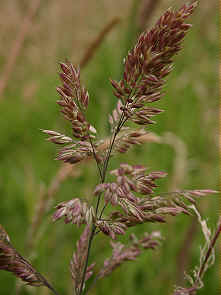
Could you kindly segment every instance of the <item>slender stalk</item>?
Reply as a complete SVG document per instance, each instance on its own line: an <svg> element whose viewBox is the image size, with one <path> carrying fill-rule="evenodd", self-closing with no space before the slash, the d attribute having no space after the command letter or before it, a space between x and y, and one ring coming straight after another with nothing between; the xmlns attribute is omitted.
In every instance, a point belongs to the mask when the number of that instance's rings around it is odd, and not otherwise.
<svg viewBox="0 0 221 295"><path fill-rule="evenodd" d="M214 248L218 238L221 232L221 217L219 220L217 229L211 241L202 264L201 265L197 275L197 277L192 287L182 290L182 293L180 293L180 291L175 292L174 295L178 295L183 294L192 295L196 294L197 289L199 288L198 285L204 274L207 262L208 262L208 260L211 256L212 251Z"/></svg>
<svg viewBox="0 0 221 295"><path fill-rule="evenodd" d="M120 131L123 126L126 122L128 118L128 116L127 118L123 112L122 112L117 126L116 127L114 132L113 137L110 141L109 149L108 150L104 161L102 173L98 162L92 140L91 139L89 135L90 144L92 145L93 155L96 161L99 172L101 179L101 183L104 183L109 162L111 154L117 135ZM97 225L93 224L91 232L89 239L87 253L82 279L79 294L80 295L82 294L86 273L92 242L95 235L96 230L96 226ZM98 196L95 213L97 218L98 211L102 193ZM105 204L102 209L99 218L100 219L107 205L108 204ZM130 97L134 95L134 91L130 96ZM138 81L140 81L141 77L139 77ZM126 101L125 106L128 105Z"/></svg>
<svg viewBox="0 0 221 295"><path fill-rule="evenodd" d="M96 155L94 146L90 136L89 134L89 139L92 149L94 158L96 162L99 173L101 179L102 181L102 173L98 160Z"/></svg>
<svg viewBox="0 0 221 295"><path fill-rule="evenodd" d="M0 100L1 98L2 100L4 91L7 85L11 75L12 74L18 58L19 54L20 54L24 44L26 38L30 30L31 30L33 18L34 18L40 6L41 2L41 0L36 0L32 1L28 1L31 3L27 13L24 17L20 28L14 41L14 43L9 53L8 59L3 70L3 72L2 76L0 80Z"/></svg>
<svg viewBox="0 0 221 295"><path fill-rule="evenodd" d="M205 258L201 266L198 274L198 278L196 282L201 278L204 273L205 267L208 260L214 247L217 240L221 232L221 217L218 223L218 227L213 238L210 243L208 250L205 256Z"/></svg>
<svg viewBox="0 0 221 295"><path fill-rule="evenodd" d="M88 263L90 252L91 247L93 238L94 238L95 231L96 229L96 227L93 223L91 233L89 239L87 253L85 264L83 272L82 279L80 287L79 295L81 295L83 290L84 283L87 269Z"/></svg>
<svg viewBox="0 0 221 295"><path fill-rule="evenodd" d="M120 22L120 18L116 17L114 17L111 21L106 24L102 30L91 43L88 48L84 54L84 55L80 62L80 68L85 67L92 58L96 52L99 47L102 43L104 39L113 28Z"/></svg>
<svg viewBox="0 0 221 295"><path fill-rule="evenodd" d="M114 134L112 142L110 143L110 147L107 154L105 161L104 160L103 174L101 183L104 183L106 177L106 173L110 157L111 153L114 143L115 140L118 132L117 133L117 129ZM98 197L98 199L96 207L96 217L98 212L101 196L102 192Z"/></svg>
<svg viewBox="0 0 221 295"><path fill-rule="evenodd" d="M119 120L118 125L114 132L113 137L113 138L110 143L109 149L105 158L104 164L103 167L103 173L100 172L100 167L99 169L98 163L96 159L96 155L94 150L92 141L90 140L91 145L93 150L93 154L95 158L99 171L101 178L101 183L104 183L106 176L106 174L110 157L114 144L116 137L120 130L122 126L122 120L124 119L124 115L123 112ZM83 272L81 284L79 294L80 295L82 294L84 284L85 280L86 272L87 270L89 257L92 243L94 236L95 236L96 226L97 225L93 224L92 227L91 233L89 239L87 253L85 264ZM97 203L96 206L96 217L97 217L99 206L101 197L101 193L98 197ZM103 210L102 208L102 214L103 212L104 208Z"/></svg>
<svg viewBox="0 0 221 295"><path fill-rule="evenodd" d="M101 183L104 183L106 176L107 169L109 161L114 144L117 134L119 133L122 126L121 124L123 119L124 119L124 114L122 113L117 126L114 132L113 137L110 141L110 143L108 151L104 161L103 170L102 176ZM98 197L98 199L96 207L96 217L97 215L99 206L101 197L101 193ZM103 212L103 209L102 210Z"/></svg>
<svg viewBox="0 0 221 295"><path fill-rule="evenodd" d="M47 283L46 287L47 286L49 290L51 290L54 295L59 295L55 289L48 283Z"/></svg>
<svg viewBox="0 0 221 295"><path fill-rule="evenodd" d="M55 289L51 286L44 276L39 273L38 272L38 276L40 276L43 283L45 287L46 287L50 290L51 290L54 295L59 295Z"/></svg>
<svg viewBox="0 0 221 295"><path fill-rule="evenodd" d="M112 142L112 146L111 149L108 150L110 151L108 160L109 160L111 152L114 142L115 139L118 133L123 126L127 120L129 118L125 117L124 117L123 113L119 121L118 126L116 130L116 136L114 138ZM99 219L101 219L104 211L108 204L106 203L103 207L100 213Z"/></svg>
<svg viewBox="0 0 221 295"><path fill-rule="evenodd" d="M108 204L106 203L103 207L100 214L99 219L101 219L104 211Z"/></svg>

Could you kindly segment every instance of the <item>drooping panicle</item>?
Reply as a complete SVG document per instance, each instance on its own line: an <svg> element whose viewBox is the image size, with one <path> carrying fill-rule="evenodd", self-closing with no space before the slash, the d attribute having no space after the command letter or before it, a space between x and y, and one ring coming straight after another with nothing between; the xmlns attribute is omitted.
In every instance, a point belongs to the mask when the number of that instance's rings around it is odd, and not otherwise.
<svg viewBox="0 0 221 295"><path fill-rule="evenodd" d="M40 286L44 286L48 287L49 285L45 278L33 268L33 267L25 258L20 255L10 242L9 236L8 235L2 226L0 224L0 270L3 270L8 271L12 273L18 278L19 278L27 284L33 286L37 287Z"/></svg>
<svg viewBox="0 0 221 295"><path fill-rule="evenodd" d="M182 49L181 45L185 36L191 25L186 23L185 22L186 18L192 14L194 9L197 5L197 1L193 3L188 5L185 4L180 10L176 11L169 9L163 14L152 29L141 34L134 48L129 52L124 61L124 69L123 78L118 82L114 80L110 80L114 90L114 94L122 103L121 109L124 113L125 117L131 120L138 125L146 125L155 123L151 118L163 111L154 107L148 107L149 103L157 101L162 98L162 88L165 83L164 79L172 70L173 57Z"/></svg>

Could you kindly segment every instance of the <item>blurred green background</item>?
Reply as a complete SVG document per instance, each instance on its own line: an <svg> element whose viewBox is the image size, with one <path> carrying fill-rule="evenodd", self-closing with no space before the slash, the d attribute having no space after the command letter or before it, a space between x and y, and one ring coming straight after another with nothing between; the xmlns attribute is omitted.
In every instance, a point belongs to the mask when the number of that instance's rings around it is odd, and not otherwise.
<svg viewBox="0 0 221 295"><path fill-rule="evenodd" d="M22 255L29 257L35 267L49 278L60 294L73 294L69 265L75 244L81 232L75 227L59 222L53 225L50 218L56 203L78 196L89 197L97 181L97 173L93 162L74 167L72 172L63 181L62 175L66 172L65 168L56 176L63 163L55 161L56 147L46 141L39 128L50 129L70 134L69 125L63 119L55 102L58 98L55 88L59 85L58 76L58 62L67 58L79 65L87 50L107 24L117 17L121 20L104 38L88 63L82 70L82 81L89 91L90 97L89 119L99 132L100 137L108 135L108 115L115 106L116 100L112 93L109 78L120 79L122 72L122 60L134 43L140 31L152 26L159 16L170 6L179 7L184 1L166 0L152 1L148 0L138 1L115 0L111 1L46 1L2 0L1 4L0 65L0 105L1 109L0 124L1 135L0 148L1 161L0 188L1 201L0 206L0 223L5 227L11 238L13 244ZM190 21L194 25L184 42L184 49L175 59L175 69L169 77L165 91L166 95L158 105L166 111L157 117L157 124L149 129L161 138L161 143L151 142L132 149L127 155L117 156L113 161L110 168L114 168L121 162L127 161L131 164L144 164L152 170L168 171L168 178L161 181L161 190L218 188L219 169L218 154L218 12L216 1L199 1L200 4ZM109 277L98 283L90 294L143 295L171 294L175 284L184 285L183 278L184 269L188 272L198 263L200 253L199 246L205 242L200 228L194 219L184 216L168 219L168 223L163 225L147 224L138 227L136 231L138 236L144 231L161 230L164 240L161 247L155 251L148 251L135 262L126 263ZM34 294L45 295L50 293L44 288L20 287L11 273L0 271L0 294ZM202 214L207 217L210 227L215 228L219 213L219 196L209 196L202 199L198 205ZM206 274L204 279L205 287L198 294L219 294L219 280L218 259L215 264ZM107 237L97 237L93 246L91 258L97 261L97 266L111 253ZM41 224L33 234L33 218L38 207L38 214ZM50 197L46 214L41 209L42 199ZM55 192L53 194L54 185L62 180Z"/></svg>

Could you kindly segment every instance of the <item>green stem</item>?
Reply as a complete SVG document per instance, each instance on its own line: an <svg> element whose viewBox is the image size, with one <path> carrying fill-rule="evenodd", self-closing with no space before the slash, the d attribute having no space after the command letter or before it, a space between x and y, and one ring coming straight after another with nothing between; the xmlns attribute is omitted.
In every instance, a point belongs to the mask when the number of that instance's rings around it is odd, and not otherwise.
<svg viewBox="0 0 221 295"><path fill-rule="evenodd" d="M52 286L48 287L50 286L47 286L49 290L51 290L54 295L59 295L56 291Z"/></svg>
<svg viewBox="0 0 221 295"><path fill-rule="evenodd" d="M114 133L113 138L110 143L109 149L108 151L105 159L102 174L100 171L101 181L101 183L104 183L108 166L109 161L114 144L116 137L120 130L120 129L122 126L121 124L124 119L124 115L122 112L117 128L116 128ZM97 225L93 224L89 239L87 253L85 264L82 277L79 293L78 295L82 295L86 274L91 247L94 236L95 236L96 226ZM97 203L96 206L96 217L97 217L99 206L101 197L101 193L98 197ZM93 148L93 144L91 140L91 145L93 150L93 154L96 160L96 156ZM99 166L98 167L98 168L100 172ZM96 161L97 163L98 166L98 162Z"/></svg>
<svg viewBox="0 0 221 295"><path fill-rule="evenodd" d="M41 278L44 285L46 287L55 295L59 295L57 292L49 283L45 278L46 277L43 277L39 272L38 274Z"/></svg>
<svg viewBox="0 0 221 295"><path fill-rule="evenodd" d="M96 228L96 227L93 223L91 233L89 239L87 253L85 264L83 272L82 279L80 287L79 295L83 294L82 293L85 280L86 273L88 264L89 256L92 243L92 239L93 240Z"/></svg>
<svg viewBox="0 0 221 295"><path fill-rule="evenodd" d="M94 147L91 139L89 135L89 137L90 143L93 151L93 155L96 161L100 176L101 180L101 183L104 183L105 181L107 170L111 154L117 135L127 120L129 118L125 117L125 116L123 112L122 111L118 124L115 129L113 136L110 142L109 148L104 161L103 167L103 171L101 171L96 155ZM77 295L82 295L83 288L85 280L86 273L92 242L95 235L96 230L96 226L97 225L93 224L89 239L87 253L82 279L79 294ZM100 193L100 194L97 201L95 213L97 218L99 207L100 202L102 193ZM107 205L108 204L105 204L101 211L99 218L100 219ZM134 94L134 92L132 92L130 96ZM137 80L140 80L140 76L139 79ZM126 104L124 105L127 105L127 101Z"/></svg>
<svg viewBox="0 0 221 295"><path fill-rule="evenodd" d="M124 119L124 114L122 113L117 126L114 132L113 137L110 141L110 144L109 149L105 158L103 169L102 177L101 182L102 183L104 183L106 176L106 174L108 166L109 161L114 144L117 134L119 133L122 126L122 122ZM98 199L96 207L96 217L98 212L101 196L102 192L98 197ZM103 212L103 209L102 210Z"/></svg>
<svg viewBox="0 0 221 295"><path fill-rule="evenodd" d="M90 143L92 148L94 158L96 162L98 169L101 180L102 180L102 172L97 158L95 150L93 143L89 134L88 133Z"/></svg>
<svg viewBox="0 0 221 295"><path fill-rule="evenodd" d="M113 143L112 146L113 148L114 141L116 137L120 130L123 126L127 120L129 118L125 118L124 115L122 115L119 121L118 126L116 130L116 135L113 140L112 143ZM103 207L100 214L99 219L101 219L104 211L108 204L106 203ZM109 156L110 159L110 156L112 148L108 151L110 151ZM109 159L108 160L109 162Z"/></svg>

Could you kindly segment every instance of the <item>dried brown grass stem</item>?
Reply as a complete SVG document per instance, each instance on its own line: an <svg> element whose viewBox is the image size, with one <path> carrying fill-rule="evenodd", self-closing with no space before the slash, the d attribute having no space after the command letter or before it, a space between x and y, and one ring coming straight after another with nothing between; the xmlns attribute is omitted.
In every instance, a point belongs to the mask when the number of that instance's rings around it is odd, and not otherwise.
<svg viewBox="0 0 221 295"><path fill-rule="evenodd" d="M16 38L12 47L5 65L2 76L0 80L0 100L1 98L2 100L4 91L7 86L7 84L15 66L17 59L22 49L25 40L27 35L31 28L33 19L37 12L40 6L41 0L32 0L29 9L19 30Z"/></svg>
<svg viewBox="0 0 221 295"><path fill-rule="evenodd" d="M153 14L157 7L160 3L162 1L158 0L143 0L141 4L140 9L138 16L138 24L141 31L145 29L149 23Z"/></svg>
<svg viewBox="0 0 221 295"><path fill-rule="evenodd" d="M89 46L85 53L80 62L80 65L81 69L87 65L88 63L92 58L96 51L99 47L108 33L120 22L120 18L116 17L113 19L108 23L107 24L98 35L92 42Z"/></svg>

